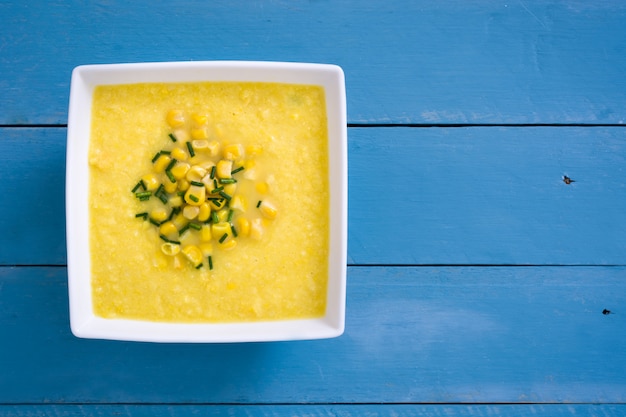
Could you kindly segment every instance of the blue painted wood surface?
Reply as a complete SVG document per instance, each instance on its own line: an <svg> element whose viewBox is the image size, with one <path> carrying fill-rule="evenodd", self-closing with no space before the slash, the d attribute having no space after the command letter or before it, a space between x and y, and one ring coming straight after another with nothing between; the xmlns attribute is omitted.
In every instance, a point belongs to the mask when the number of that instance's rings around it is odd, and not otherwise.
<svg viewBox="0 0 626 417"><path fill-rule="evenodd" d="M3 69L0 79L0 124L66 123L69 76L74 65L116 62L236 59L319 62L340 64L345 70L348 95L348 118L351 123L600 123L622 124L626 119L626 30L626 4L619 0L606 0L601 2L529 0L510 2L488 0L457 1L450 3L393 0L384 2L342 1L212 1L182 0L173 5L166 2L134 1L81 2L83 1L0 1L0 61Z"/></svg>
<svg viewBox="0 0 626 417"><path fill-rule="evenodd" d="M345 2L179 1L175 5L149 1L51 2L0 1L0 231L5 243L0 251L0 416L164 415L425 416L622 416L626 414L626 128L626 3L614 0L594 4L584 1L429 1ZM75 65L94 63L219 59L301 61L341 64L346 74L349 130L349 206L348 299L345 335L337 339L287 343L204 345L134 343L76 339L69 331L64 216L65 142L70 74ZM382 165L390 175L376 174ZM563 175L576 181L566 185Z"/></svg>

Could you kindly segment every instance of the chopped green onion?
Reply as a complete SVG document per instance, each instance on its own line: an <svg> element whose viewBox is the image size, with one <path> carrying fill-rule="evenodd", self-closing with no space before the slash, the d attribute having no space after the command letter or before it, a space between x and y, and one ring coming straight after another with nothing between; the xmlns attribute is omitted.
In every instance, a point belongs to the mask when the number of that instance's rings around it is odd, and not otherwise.
<svg viewBox="0 0 626 417"><path fill-rule="evenodd" d="M151 218L149 218L150 223L151 223L156 226L160 226L161 223L160 223L155 220Z"/></svg>
<svg viewBox="0 0 626 417"><path fill-rule="evenodd" d="M212 166L210 175L210 179L214 179L215 178L216 170L216 166L214 166L216 165Z"/></svg>
<svg viewBox="0 0 626 417"><path fill-rule="evenodd" d="M152 194L152 192L150 191L146 191L142 192L138 192L134 195L138 198L142 198L147 197L149 198Z"/></svg>
<svg viewBox="0 0 626 417"><path fill-rule="evenodd" d="M219 182L221 184L232 184L237 183L237 180L232 178L227 178L223 179L220 179Z"/></svg>
<svg viewBox="0 0 626 417"><path fill-rule="evenodd" d="M218 187L214 189L209 193L213 194L216 194L220 192L225 188L223 187Z"/></svg>
<svg viewBox="0 0 626 417"><path fill-rule="evenodd" d="M231 223L230 227L233 235L233 237L237 237L238 236L237 233L236 228Z"/></svg>
<svg viewBox="0 0 626 417"><path fill-rule="evenodd" d="M211 215L213 222L214 223L218 223L219 221L219 219L216 212L214 210Z"/></svg>
<svg viewBox="0 0 626 417"><path fill-rule="evenodd" d="M259 208L262 203L262 200L259 200L256 206L256 208Z"/></svg>
<svg viewBox="0 0 626 417"><path fill-rule="evenodd" d="M142 180L140 180L135 186L132 190L133 194L134 193L140 188L141 188L145 191L146 191L146 187L144 181Z"/></svg>
<svg viewBox="0 0 626 417"><path fill-rule="evenodd" d="M179 197L183 197L185 194L185 192L183 191L178 191L177 194Z"/></svg>
<svg viewBox="0 0 626 417"><path fill-rule="evenodd" d="M217 207L221 207L222 203L220 200L217 200L213 201L213 204L217 206Z"/></svg>
<svg viewBox="0 0 626 417"><path fill-rule="evenodd" d="M196 181L190 181L190 184L193 185L197 186L204 187L204 183Z"/></svg>
<svg viewBox="0 0 626 417"><path fill-rule="evenodd" d="M208 258L209 269L212 270L213 268L212 256L209 255Z"/></svg>
<svg viewBox="0 0 626 417"><path fill-rule="evenodd" d="M172 240L161 234L158 236L164 241L168 243L170 243L180 245L180 241Z"/></svg>
<svg viewBox="0 0 626 417"><path fill-rule="evenodd" d="M179 232L179 236L181 236L189 229L190 225L189 223L187 224L181 228Z"/></svg>
<svg viewBox="0 0 626 417"><path fill-rule="evenodd" d="M199 231L200 229L201 231L202 226L200 224L196 223L189 223L189 226L194 229Z"/></svg>
<svg viewBox="0 0 626 417"><path fill-rule="evenodd" d="M168 197L163 194L159 194L157 197L161 200L163 204L167 204L168 202Z"/></svg>
<svg viewBox="0 0 626 417"><path fill-rule="evenodd" d="M228 233L224 233L220 239L219 238L219 243L223 243L227 238L228 237Z"/></svg>
<svg viewBox="0 0 626 417"><path fill-rule="evenodd" d="M158 160L162 153L161 151L160 151L156 153L154 157L153 157L151 162L154 163Z"/></svg>
<svg viewBox="0 0 626 417"><path fill-rule="evenodd" d="M228 194L223 191L220 191L219 194L221 196L229 202L232 197Z"/></svg>
<svg viewBox="0 0 626 417"><path fill-rule="evenodd" d="M165 169L165 171L167 171L171 170L178 161L176 159L172 159L168 165Z"/></svg>
<svg viewBox="0 0 626 417"><path fill-rule="evenodd" d="M195 153L191 142L186 142L186 145L188 149L190 156L193 157L195 156Z"/></svg>
<svg viewBox="0 0 626 417"><path fill-rule="evenodd" d="M139 200L142 201L148 201L150 198L150 196L143 196L145 197L140 197Z"/></svg>
<svg viewBox="0 0 626 417"><path fill-rule="evenodd" d="M195 269L199 269L204 265L201 263L195 267Z"/></svg>
<svg viewBox="0 0 626 417"><path fill-rule="evenodd" d="M175 136L171 133L168 135L169 137L172 141L173 142L177 142L177 140Z"/></svg>
<svg viewBox="0 0 626 417"><path fill-rule="evenodd" d="M243 170L244 170L244 166L241 166L231 171L231 175L235 174Z"/></svg>
<svg viewBox="0 0 626 417"><path fill-rule="evenodd" d="M136 218L142 217L145 221L147 218L148 214L147 212L141 212L143 213L138 213L135 215L135 219Z"/></svg>
<svg viewBox="0 0 626 417"><path fill-rule="evenodd" d="M172 171L166 170L165 172L167 176L172 183L174 183L176 182L176 178L174 176L171 172Z"/></svg>
<svg viewBox="0 0 626 417"><path fill-rule="evenodd" d="M189 197L189 199L195 202L199 202L199 198L194 195L195 194L190 194Z"/></svg>
<svg viewBox="0 0 626 417"><path fill-rule="evenodd" d="M232 220L234 213L233 209L229 210L227 220L228 223L229 221L229 224Z"/></svg>

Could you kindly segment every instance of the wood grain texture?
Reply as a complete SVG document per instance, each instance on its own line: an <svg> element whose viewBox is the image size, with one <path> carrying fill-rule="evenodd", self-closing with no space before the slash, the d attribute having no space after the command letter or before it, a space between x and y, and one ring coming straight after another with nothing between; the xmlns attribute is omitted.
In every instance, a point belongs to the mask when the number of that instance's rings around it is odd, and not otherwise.
<svg viewBox="0 0 626 417"><path fill-rule="evenodd" d="M346 331L340 338L318 341L208 345L138 343L75 339L69 332L67 306L66 269L61 267L0 268L0 400L0 404L200 404L467 403L624 403L626 396L626 267L437 267L349 267ZM432 413L444 413L445 406ZM614 314L602 314L606 308Z"/></svg>
<svg viewBox="0 0 626 417"><path fill-rule="evenodd" d="M618 0L598 2L525 0L516 2L482 1L459 1L443 4L426 0L374 2L348 1L337 2L281 1L211 1L185 0L172 4L143 0L129 3L118 0L93 2L71 1L9 1L0 2L0 74L0 124L66 124L70 74L75 65L97 63L187 60L268 60L336 63L346 71L350 123L598 123L621 124L626 120L626 79L626 5Z"/></svg>
<svg viewBox="0 0 626 417"><path fill-rule="evenodd" d="M50 405L0 406L0 414L4 417L38 417L42 416L67 417L89 416L94 417L108 417L114 415L120 415L132 417L176 417L199 416L263 417L289 416L294 417L425 417L565 417L575 416L596 417L622 417L626 412L626 406L622 405L579 404L571 405L470 405L452 404L440 405L380 404L358 405L332 404L334 405L213 405L209 406L197 405Z"/></svg>
<svg viewBox="0 0 626 417"><path fill-rule="evenodd" d="M513 127L475 127L471 128L349 128L349 264L356 264L552 264L623 265L626 261L626 137L626 128L612 127L529 128ZM5 163L0 168L0 193L13 197L0 200L0 231L11 244L0 252L0 265L62 265L66 263L64 210L65 128L0 128L0 153L5 155ZM561 180L564 174L577 181L568 185Z"/></svg>

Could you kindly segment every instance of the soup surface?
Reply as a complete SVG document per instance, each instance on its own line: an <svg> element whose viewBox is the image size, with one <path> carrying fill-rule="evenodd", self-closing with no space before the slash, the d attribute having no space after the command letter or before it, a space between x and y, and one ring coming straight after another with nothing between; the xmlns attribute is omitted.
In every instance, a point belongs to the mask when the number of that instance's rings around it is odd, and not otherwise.
<svg viewBox="0 0 626 417"><path fill-rule="evenodd" d="M228 322L309 318L323 316L326 307L329 239L329 194L327 128L324 89L318 86L271 83L151 83L97 87L94 93L89 157L90 173L90 244L94 314L106 318L123 318L167 322ZM154 169L153 159L156 154L170 145L173 128L166 122L166 116L173 108L188 116L187 131L193 129L192 115L201 115L208 142L219 143L222 150L233 144L241 145L241 149L255 149L254 167L240 177L254 179L254 184L244 196L249 202L236 213L253 221L259 214L255 204L269 194L278 214L270 221L264 219L263 233L255 239L238 235L236 249L228 250L213 242L211 270L206 261L201 268L188 262L173 262L172 257L163 253L158 227L136 214L146 211L146 202L138 199L132 190L142 176ZM198 238L194 229L180 237L180 243ZM179 128L179 141L192 140Z"/></svg>

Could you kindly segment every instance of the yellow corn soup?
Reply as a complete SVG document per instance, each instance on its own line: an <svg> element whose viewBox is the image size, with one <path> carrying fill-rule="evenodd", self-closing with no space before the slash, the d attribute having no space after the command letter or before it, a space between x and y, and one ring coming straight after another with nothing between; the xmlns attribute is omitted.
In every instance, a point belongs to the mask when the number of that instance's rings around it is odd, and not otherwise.
<svg viewBox="0 0 626 417"><path fill-rule="evenodd" d="M324 89L318 86L271 83L220 83L152 83L96 87L94 92L89 156L90 174L90 242L93 307L96 315L106 318L122 318L166 322L228 322L309 318L325 314L329 241L329 194L327 128ZM152 216L166 215L177 196L186 198L180 190L159 193L170 200L165 204L153 195L145 202L136 196L145 190L146 184L138 189L138 181L156 169L162 171L165 160L157 161L159 152L179 147L189 153L186 142L197 144L196 157L189 156L189 165L204 152L213 153L219 159L232 160L232 168L246 168L234 175L239 185L236 202L230 200L232 223L241 229L238 235L229 234L223 243L214 237L208 243L201 237L211 223L181 219L202 226L203 230L189 228L179 237L168 239L160 232L163 218L154 223ZM202 260L193 262L181 252L174 256L167 250L184 248L188 244L202 245ZM210 217L225 213L212 206ZM271 201L264 214L261 201ZM228 150L235 149L243 155L232 155ZM161 175L162 184L172 187Z"/></svg>

